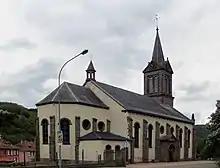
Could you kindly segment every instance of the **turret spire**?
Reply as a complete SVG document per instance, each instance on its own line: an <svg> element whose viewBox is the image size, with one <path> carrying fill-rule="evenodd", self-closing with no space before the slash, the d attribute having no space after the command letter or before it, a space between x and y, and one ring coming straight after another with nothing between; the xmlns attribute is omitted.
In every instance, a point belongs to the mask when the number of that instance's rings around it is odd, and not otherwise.
<svg viewBox="0 0 220 168"><path fill-rule="evenodd" d="M96 71L93 64L92 60L91 60L87 69L86 68L87 78L86 80L88 81L89 80L94 80L95 82L95 73Z"/></svg>

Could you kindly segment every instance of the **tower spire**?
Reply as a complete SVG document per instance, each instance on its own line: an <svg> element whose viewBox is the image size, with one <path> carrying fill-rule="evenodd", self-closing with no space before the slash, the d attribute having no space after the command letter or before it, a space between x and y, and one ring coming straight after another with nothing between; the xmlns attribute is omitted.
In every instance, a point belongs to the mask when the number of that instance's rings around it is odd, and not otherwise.
<svg viewBox="0 0 220 168"><path fill-rule="evenodd" d="M164 56L161 43L159 35L159 29L157 26L156 31L156 36L154 46L152 57L152 61L156 63L162 63L164 60Z"/></svg>
<svg viewBox="0 0 220 168"><path fill-rule="evenodd" d="M168 59L166 61L164 57L164 56L160 39L159 32L158 24L157 23L156 30L156 35L154 44L153 48L152 59L148 64L147 67L143 70L144 76L144 94L157 100L162 104L166 104L172 107L174 98L172 95L172 75L173 73L171 65ZM155 20L158 21L158 19L157 14Z"/></svg>

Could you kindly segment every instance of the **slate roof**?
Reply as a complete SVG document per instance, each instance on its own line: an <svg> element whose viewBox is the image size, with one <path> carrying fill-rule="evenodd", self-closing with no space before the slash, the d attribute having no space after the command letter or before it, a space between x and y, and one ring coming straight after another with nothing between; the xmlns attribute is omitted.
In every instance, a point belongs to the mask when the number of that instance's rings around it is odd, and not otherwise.
<svg viewBox="0 0 220 168"><path fill-rule="evenodd" d="M66 82L65 82L60 85L60 90L58 93L58 87L42 100L35 105L38 106L46 104L58 103L59 99L60 101L60 103L73 104L80 104L97 107L109 109L109 107L104 104L90 89L85 87L70 83Z"/></svg>
<svg viewBox="0 0 220 168"><path fill-rule="evenodd" d="M114 134L109 132L91 132L81 137L80 138L81 141L90 140L102 140L117 141L127 141L125 140L129 141L129 139L121 136L119 135Z"/></svg>
<svg viewBox="0 0 220 168"><path fill-rule="evenodd" d="M164 135L160 137L160 140L163 141L176 141L177 139L174 135L170 134L168 135Z"/></svg>
<svg viewBox="0 0 220 168"><path fill-rule="evenodd" d="M139 94L126 90L116 87L106 84L97 81L93 83L95 84L106 93L116 100L124 109L125 107L125 111L128 111L152 116L175 120L192 124L194 122L185 116L174 108L168 105L164 105L159 103L159 102L154 99L147 96L148 95L143 95Z"/></svg>
<svg viewBox="0 0 220 168"><path fill-rule="evenodd" d="M18 149L20 148L16 146L11 144L10 142L3 139L0 139L0 149Z"/></svg>

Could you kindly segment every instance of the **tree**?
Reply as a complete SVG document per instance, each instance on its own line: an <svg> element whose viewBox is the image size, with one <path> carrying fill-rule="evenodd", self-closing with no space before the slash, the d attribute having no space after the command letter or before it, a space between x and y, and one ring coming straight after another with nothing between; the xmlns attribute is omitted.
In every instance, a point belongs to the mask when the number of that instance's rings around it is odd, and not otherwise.
<svg viewBox="0 0 220 168"><path fill-rule="evenodd" d="M210 133L210 132L207 127L206 125L196 125L196 138L197 150L197 154L199 154L199 156L202 152L205 146L206 140L208 136Z"/></svg>
<svg viewBox="0 0 220 168"><path fill-rule="evenodd" d="M216 158L220 158L220 101L217 101L216 107L217 107L216 111L210 115L210 120L208 124L207 123L207 128L209 129L211 133L208 135L203 152L206 156Z"/></svg>
<svg viewBox="0 0 220 168"><path fill-rule="evenodd" d="M28 109L22 106L15 103L4 102L0 102L0 134L2 138L9 141L14 144L22 140L34 140L36 133L35 121L37 116L37 110L35 109Z"/></svg>

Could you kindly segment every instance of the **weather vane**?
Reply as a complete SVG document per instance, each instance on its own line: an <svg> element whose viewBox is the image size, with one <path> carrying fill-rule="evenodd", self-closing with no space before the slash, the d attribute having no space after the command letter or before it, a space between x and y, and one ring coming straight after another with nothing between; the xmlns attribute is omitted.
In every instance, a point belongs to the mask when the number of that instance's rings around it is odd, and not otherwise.
<svg viewBox="0 0 220 168"><path fill-rule="evenodd" d="M154 20L156 23L157 30L158 30L159 18L158 14L156 14Z"/></svg>

